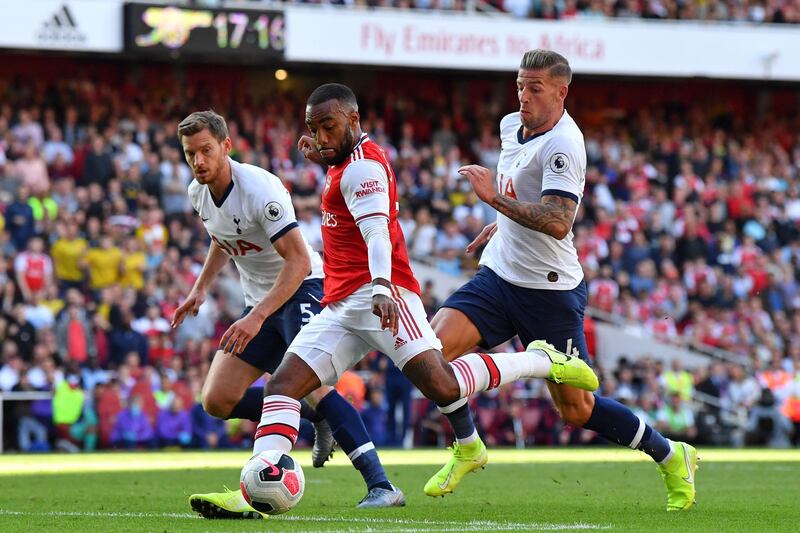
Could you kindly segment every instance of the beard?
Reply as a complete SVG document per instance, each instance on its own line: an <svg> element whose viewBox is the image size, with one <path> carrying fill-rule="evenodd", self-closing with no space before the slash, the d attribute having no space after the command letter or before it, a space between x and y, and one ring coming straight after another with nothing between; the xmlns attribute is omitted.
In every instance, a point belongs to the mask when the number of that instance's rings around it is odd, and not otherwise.
<svg viewBox="0 0 800 533"><path fill-rule="evenodd" d="M326 163L330 166L336 166L344 162L351 154L355 145L355 138L351 129L347 128L345 131L344 138L338 149L334 158L326 160Z"/></svg>

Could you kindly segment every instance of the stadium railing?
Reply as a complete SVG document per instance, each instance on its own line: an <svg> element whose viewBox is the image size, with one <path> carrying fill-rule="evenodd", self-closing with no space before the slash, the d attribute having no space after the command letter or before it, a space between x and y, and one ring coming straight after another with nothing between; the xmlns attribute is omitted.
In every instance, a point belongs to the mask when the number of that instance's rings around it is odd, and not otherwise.
<svg viewBox="0 0 800 533"><path fill-rule="evenodd" d="M4 436L3 432L4 422L3 418L4 404L5 401L23 401L46 400L52 399L52 392L42 391L20 391L4 392L0 391L0 454L3 454L3 448Z"/></svg>
<svg viewBox="0 0 800 533"><path fill-rule="evenodd" d="M672 342L652 338L652 342L654 346L653 350L648 351L655 356L657 353L658 344L665 345L684 350L691 359L696 359L696 356L701 356L707 359L716 359L725 362L737 364L744 366L748 370L752 370L752 361L743 355L682 338L679 338ZM614 314L592 307L587 307L586 312L594 319L600 322L623 329L633 324L621 316Z"/></svg>

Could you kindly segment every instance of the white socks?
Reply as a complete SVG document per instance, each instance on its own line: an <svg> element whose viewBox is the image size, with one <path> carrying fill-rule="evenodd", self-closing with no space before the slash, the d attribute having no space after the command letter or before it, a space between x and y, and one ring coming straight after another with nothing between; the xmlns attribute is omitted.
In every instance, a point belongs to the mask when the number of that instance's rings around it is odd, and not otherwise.
<svg viewBox="0 0 800 533"><path fill-rule="evenodd" d="M255 435L253 450L254 455L269 450L278 450L288 454L297 440L300 420L300 402L287 396L271 395L263 399L262 417Z"/></svg>
<svg viewBox="0 0 800 533"><path fill-rule="evenodd" d="M548 357L540 350L533 350L528 352L491 354L479 353L471 353L449 363L453 369L458 382L462 398L466 398L476 392L491 389L510 382L525 378L545 378L550 374L551 363ZM449 409L449 405L442 410Z"/></svg>

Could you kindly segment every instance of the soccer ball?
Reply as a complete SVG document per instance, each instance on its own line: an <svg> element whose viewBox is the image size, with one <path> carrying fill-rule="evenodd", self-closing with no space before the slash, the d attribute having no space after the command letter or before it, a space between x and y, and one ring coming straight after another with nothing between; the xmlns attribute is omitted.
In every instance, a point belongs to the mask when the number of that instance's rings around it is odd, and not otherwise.
<svg viewBox="0 0 800 533"><path fill-rule="evenodd" d="M304 474L300 464L288 455L276 450L269 450L253 456L246 464L241 471L240 482L241 491L246 501L257 511L268 514L279 514L287 512L299 502L304 492Z"/></svg>

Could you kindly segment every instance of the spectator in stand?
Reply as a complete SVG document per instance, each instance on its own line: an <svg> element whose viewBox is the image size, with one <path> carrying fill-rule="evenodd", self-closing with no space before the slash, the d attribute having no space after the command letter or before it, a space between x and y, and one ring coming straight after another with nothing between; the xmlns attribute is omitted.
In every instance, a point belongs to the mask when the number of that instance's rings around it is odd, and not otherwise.
<svg viewBox="0 0 800 533"><path fill-rule="evenodd" d="M85 157L83 164L82 184L86 185L93 184L98 184L105 189L114 175L114 167L111 152L107 146L104 138L100 135L95 135L91 142L91 150Z"/></svg>
<svg viewBox="0 0 800 533"><path fill-rule="evenodd" d="M35 237L28 242L27 250L17 255L14 264L17 283L24 301L29 302L43 298L47 290L52 284L53 264L51 259L44 251L44 244L41 238Z"/></svg>
<svg viewBox="0 0 800 533"><path fill-rule="evenodd" d="M15 408L12 416L17 420L17 437L19 450L25 452L44 452L51 450L48 437L48 426L39 419L33 409L33 402L21 401L15 403ZM12 390L16 392L32 392L37 390L30 383L27 374L21 374L19 383L14 386Z"/></svg>
<svg viewBox="0 0 800 533"><path fill-rule="evenodd" d="M132 321L133 315L132 310L128 307L116 306L112 311L110 322L111 328L109 335L109 363L112 365L119 365L131 353L138 354L140 364L147 364L148 360L148 349L147 340L145 336L132 329Z"/></svg>
<svg viewBox="0 0 800 533"><path fill-rule="evenodd" d="M59 237L51 247L51 254L54 265L55 275L61 293L71 288L83 290L85 277L81 264L82 260L88 249L88 243L79 233L79 228L76 220L70 218L58 226Z"/></svg>
<svg viewBox="0 0 800 533"><path fill-rule="evenodd" d="M746 443L750 445L756 445L780 448L787 448L790 444L790 439L793 429L791 422L781 413L776 403L775 397L771 390L763 387L759 400L750 412L746 428Z"/></svg>
<svg viewBox="0 0 800 533"><path fill-rule="evenodd" d="M97 352L94 335L86 309L83 295L76 289L67 289L66 298L66 305L57 316L55 328L59 354L62 361L74 361L82 365L86 363L91 358L96 358ZM89 390L94 389L90 386Z"/></svg>
<svg viewBox="0 0 800 533"><path fill-rule="evenodd" d="M183 401L181 397L175 395L169 407L160 409L158 415L156 427L157 429L156 433L161 446L177 446L186 447L190 445L192 438L191 416L189 410L185 409L183 405Z"/></svg>
<svg viewBox="0 0 800 533"><path fill-rule="evenodd" d="M132 236L127 236L123 243L122 259L120 264L121 274L119 282L120 286L124 288L131 288L139 291L143 289L145 282L144 275L147 270L147 258L145 254L142 250L142 245L141 241Z"/></svg>
<svg viewBox="0 0 800 533"><path fill-rule="evenodd" d="M79 421L84 407L85 393L80 386L80 378L75 375L70 375L55 385L53 400L53 418L57 439L56 446L67 451L77 451L76 445L70 434L73 425Z"/></svg>
<svg viewBox="0 0 800 533"><path fill-rule="evenodd" d="M84 257L83 264L88 270L89 288L94 291L98 291L118 283L120 278L123 259L122 252L114 243L113 236L104 234L101 235L99 244L91 246Z"/></svg>
<svg viewBox="0 0 800 533"><path fill-rule="evenodd" d="M17 123L11 130L13 136L12 151L17 155L22 154L29 145L36 149L41 148L44 142L44 135L42 126L35 118L31 109L21 109L19 112L19 119Z"/></svg>
<svg viewBox="0 0 800 533"><path fill-rule="evenodd" d="M127 407L120 412L117 417L113 432L110 439L112 446L129 449L134 449L138 447L149 448L155 446L153 426L147 416L142 409L142 399L138 396L132 396L127 403Z"/></svg>
<svg viewBox="0 0 800 533"><path fill-rule="evenodd" d="M12 244L18 252L25 250L29 239L35 234L35 222L32 209L28 203L30 196L30 188L22 184L18 189L13 202L7 206L4 216L6 229L10 234Z"/></svg>
<svg viewBox="0 0 800 533"><path fill-rule="evenodd" d="M52 125L49 129L49 138L44 144L42 150L42 155L47 165L51 167L59 156L65 165L71 165L74 161L74 153L71 145L64 141L62 131L58 126Z"/></svg>
<svg viewBox="0 0 800 533"><path fill-rule="evenodd" d="M377 446L383 446L389 444L388 421L389 414L384 400L384 396L381 390L377 388L371 388L367 394L368 400L367 404L361 412L361 416L373 443Z"/></svg>
<svg viewBox="0 0 800 533"><path fill-rule="evenodd" d="M692 375L684 369L682 363L679 358L673 358L671 365L671 371L666 372L662 375L661 384L667 394L680 396L678 397L685 401L691 400L694 388L694 381Z"/></svg>
<svg viewBox="0 0 800 533"><path fill-rule="evenodd" d="M694 442L697 436L694 414L687 404L679 394L670 394L668 403L658 410L656 426L661 433L673 440L677 440L689 442Z"/></svg>

